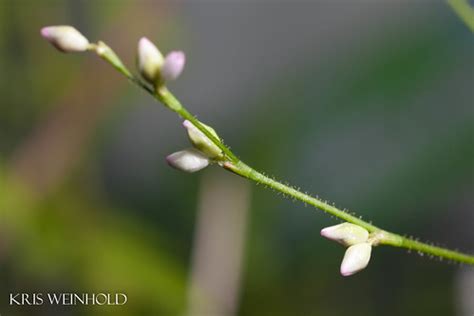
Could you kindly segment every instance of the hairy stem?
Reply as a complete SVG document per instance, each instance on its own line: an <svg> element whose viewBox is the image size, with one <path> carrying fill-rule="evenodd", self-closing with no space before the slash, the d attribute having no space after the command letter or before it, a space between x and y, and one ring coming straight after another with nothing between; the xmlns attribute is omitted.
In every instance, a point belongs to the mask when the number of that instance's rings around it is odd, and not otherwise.
<svg viewBox="0 0 474 316"><path fill-rule="evenodd" d="M318 198L309 195L269 177L255 170L240 160L224 143L209 132L179 101L164 85L156 88L151 88L133 75L123 64L114 52L103 42L98 42L100 43L92 48L100 56L121 73L125 75L130 81L150 94L156 99L175 112L182 118L190 121L217 146L221 149L225 159L221 164L225 169L245 178L280 192L288 196L303 202L343 220L360 226L368 230L375 245L387 245L409 249L417 252L471 265L474 265L474 255L470 255L440 247L434 246L421 242L393 233L384 230L362 219L336 207Z"/></svg>
<svg viewBox="0 0 474 316"><path fill-rule="evenodd" d="M373 238L376 240L376 244L381 244L404 248L451 260L474 265L474 256L443 248L434 246L424 243L393 233L381 229L363 220L319 199L304 193L294 188L266 176L248 166L241 161L236 164L230 163L224 163L225 168L243 177L258 183L263 184L288 196L292 197L305 203L311 205L343 220L363 227L372 233Z"/></svg>

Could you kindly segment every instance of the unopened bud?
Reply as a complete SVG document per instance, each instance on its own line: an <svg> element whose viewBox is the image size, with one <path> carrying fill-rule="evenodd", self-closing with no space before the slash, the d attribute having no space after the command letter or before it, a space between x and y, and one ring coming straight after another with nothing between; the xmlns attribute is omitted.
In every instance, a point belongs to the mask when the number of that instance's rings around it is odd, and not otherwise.
<svg viewBox="0 0 474 316"><path fill-rule="evenodd" d="M365 268L368 264L370 260L372 247L371 243L364 242L350 246L346 251L343 260L341 264L340 271L343 276L349 276L354 274Z"/></svg>
<svg viewBox="0 0 474 316"><path fill-rule="evenodd" d="M183 121L183 125L186 129L188 133L188 136L193 146L204 154L208 157L212 159L217 159L222 158L222 152L220 148L215 144L191 122L187 120ZM219 139L218 135L213 128L202 123L201 123L215 138Z"/></svg>
<svg viewBox="0 0 474 316"><path fill-rule="evenodd" d="M192 173L201 170L209 165L209 161L207 157L206 157L196 149L192 148L176 152L167 156L166 159L169 165L176 169L187 172Z"/></svg>
<svg viewBox="0 0 474 316"><path fill-rule="evenodd" d="M177 79L182 72L184 68L185 62L185 54L181 51L171 51L165 58L164 63L161 70L161 74L162 80L167 81L171 81Z"/></svg>
<svg viewBox="0 0 474 316"><path fill-rule="evenodd" d="M164 60L163 56L156 46L149 40L145 37L143 37L139 40L138 47L137 60L138 64L138 68L140 72L144 79L151 83L156 84L160 79L160 71L163 64Z"/></svg>
<svg viewBox="0 0 474 316"><path fill-rule="evenodd" d="M369 232L362 227L351 223L344 223L328 227L321 230L321 235L327 238L338 242L345 246L349 246L367 241L369 236Z"/></svg>
<svg viewBox="0 0 474 316"><path fill-rule="evenodd" d="M80 52L85 51L89 48L90 44L87 38L84 37L78 30L71 26L67 26L49 26L41 28L41 35L54 46L59 50L63 52Z"/></svg>

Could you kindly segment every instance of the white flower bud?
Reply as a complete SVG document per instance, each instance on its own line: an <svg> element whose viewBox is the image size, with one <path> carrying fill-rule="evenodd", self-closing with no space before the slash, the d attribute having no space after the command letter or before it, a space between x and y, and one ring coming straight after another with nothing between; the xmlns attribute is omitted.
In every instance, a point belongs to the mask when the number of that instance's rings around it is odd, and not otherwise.
<svg viewBox="0 0 474 316"><path fill-rule="evenodd" d="M327 238L338 242L345 246L349 246L367 241L369 236L369 232L362 227L348 222L337 225L327 227L321 230L321 235Z"/></svg>
<svg viewBox="0 0 474 316"><path fill-rule="evenodd" d="M222 152L220 148L216 145L204 134L189 121L185 120L182 125L187 129L189 139L194 147L203 153L203 154L212 159L218 159L223 157ZM217 134L213 128L202 123L201 124L215 137L219 139Z"/></svg>
<svg viewBox="0 0 474 316"><path fill-rule="evenodd" d="M41 28L41 35L60 51L65 52L80 52L85 51L89 48L90 44L87 38L86 38L77 30L71 26L49 26Z"/></svg>
<svg viewBox="0 0 474 316"><path fill-rule="evenodd" d="M185 54L181 51L171 51L165 58L164 63L161 70L161 76L164 81L169 81L177 79L182 72L184 68L185 62Z"/></svg>
<svg viewBox="0 0 474 316"><path fill-rule="evenodd" d="M368 265L371 255L372 246L371 243L364 242L350 246L346 251L343 260L341 264L340 271L343 276L349 276L354 274L365 268Z"/></svg>
<svg viewBox="0 0 474 316"><path fill-rule="evenodd" d="M169 165L179 170L191 173L198 171L208 166L209 162L208 158L195 149L191 148L177 152L176 152L167 156L166 159Z"/></svg>
<svg viewBox="0 0 474 316"><path fill-rule="evenodd" d="M142 37L139 41L138 46L137 61L139 70L144 79L151 83L156 84L160 79L160 74L161 68L164 62L163 56L156 46L149 40L145 37Z"/></svg>

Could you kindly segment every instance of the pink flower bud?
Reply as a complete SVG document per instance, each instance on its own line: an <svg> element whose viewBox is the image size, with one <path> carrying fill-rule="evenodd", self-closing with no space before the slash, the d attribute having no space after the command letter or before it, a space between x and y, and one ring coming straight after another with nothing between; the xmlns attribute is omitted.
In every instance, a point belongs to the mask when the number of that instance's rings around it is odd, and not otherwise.
<svg viewBox="0 0 474 316"><path fill-rule="evenodd" d="M346 251L340 268L340 271L343 276L349 276L354 274L365 268L368 264L370 260L372 247L370 243L365 242L350 246Z"/></svg>
<svg viewBox="0 0 474 316"><path fill-rule="evenodd" d="M86 51L89 47L90 44L87 38L86 38L78 31L74 27L70 26L49 26L41 28L41 35L54 46L59 50L63 52L79 52Z"/></svg>
<svg viewBox="0 0 474 316"><path fill-rule="evenodd" d="M165 60L161 70L161 76L164 81L169 81L177 79L182 72L184 68L185 62L185 56L184 52L180 51L171 51L165 58Z"/></svg>
<svg viewBox="0 0 474 316"><path fill-rule="evenodd" d="M367 241L369 236L369 232L364 228L354 224L346 222L344 223L328 227L321 230L321 234L322 236L340 243L345 246L350 246L359 243Z"/></svg>
<svg viewBox="0 0 474 316"><path fill-rule="evenodd" d="M195 149L191 148L182 151L176 152L167 156L166 159L169 165L174 168L183 171L191 173L198 171L208 166L209 162L208 158Z"/></svg>

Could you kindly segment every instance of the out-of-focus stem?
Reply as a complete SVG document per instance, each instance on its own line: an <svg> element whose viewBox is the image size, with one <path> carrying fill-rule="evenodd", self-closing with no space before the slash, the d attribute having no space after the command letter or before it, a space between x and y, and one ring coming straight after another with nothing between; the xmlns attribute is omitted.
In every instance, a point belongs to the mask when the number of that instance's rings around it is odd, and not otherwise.
<svg viewBox="0 0 474 316"><path fill-rule="evenodd" d="M447 2L458 16L468 27L473 33L474 31L474 8L469 4L468 0L448 0Z"/></svg>

